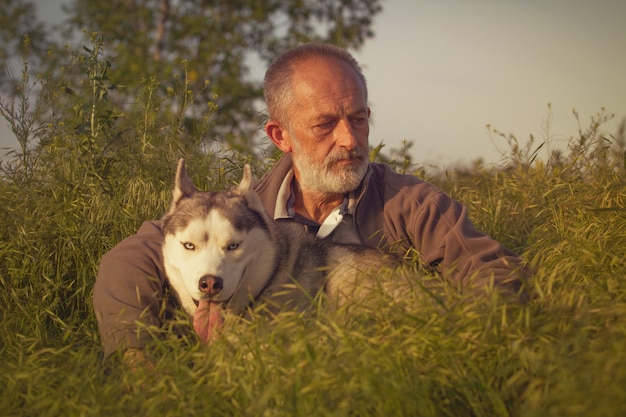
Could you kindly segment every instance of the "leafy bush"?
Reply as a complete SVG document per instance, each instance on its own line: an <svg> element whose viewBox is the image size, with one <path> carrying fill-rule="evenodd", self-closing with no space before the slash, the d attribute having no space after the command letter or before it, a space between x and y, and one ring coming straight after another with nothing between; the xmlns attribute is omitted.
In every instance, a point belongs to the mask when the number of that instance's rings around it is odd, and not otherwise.
<svg viewBox="0 0 626 417"><path fill-rule="evenodd" d="M153 367L132 370L117 360L101 363L99 339L91 305L91 294L100 257L121 239L135 231L143 220L158 218L168 205L176 160L185 157L201 188L223 189L239 178L243 163L251 163L259 176L273 160L258 150L247 155L227 151L209 141L211 125L186 125L185 104L194 99L182 80L171 98L180 104L173 110L164 109L149 93L159 80L146 79L143 95L123 109L112 108L106 98L116 87L106 84L110 63L102 56L97 36L89 47L69 59L65 70L86 74L79 85L47 85L44 77L31 81L26 70L16 83L17 99L0 101L0 111L12 126L21 146L3 160L0 182L0 298L1 408L3 415L286 415L539 416L555 415L606 416L626 414L626 261L626 197L623 130L613 137L602 136L598 129L605 117L601 114L567 144L570 148L543 161L536 157L537 143L519 148L515 136L503 135L512 152L503 168L470 167L435 176L431 179L469 207L477 226L523 255L536 271L530 283L533 299L526 305L510 305L497 298L469 299L445 292L437 298L418 285L410 293L415 302L388 304L381 293L376 303L353 314L316 309L313 314L283 313L271 321L261 317L234 324L229 333L207 349L190 334L182 338L161 330L148 353ZM33 113L48 114L49 122L40 126L31 122ZM415 284L413 276L394 277ZM399 168L407 170L406 157Z"/></svg>

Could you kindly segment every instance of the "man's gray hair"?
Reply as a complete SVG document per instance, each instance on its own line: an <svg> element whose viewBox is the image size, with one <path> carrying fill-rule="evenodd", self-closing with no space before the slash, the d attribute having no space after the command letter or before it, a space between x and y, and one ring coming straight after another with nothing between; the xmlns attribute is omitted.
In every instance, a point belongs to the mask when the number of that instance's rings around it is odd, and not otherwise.
<svg viewBox="0 0 626 417"><path fill-rule="evenodd" d="M365 98L367 102L367 85L366 80L358 63L348 51L333 45L322 43L309 43L289 50L281 55L272 62L265 73L264 82L264 95L269 119L273 119L281 123L287 123L287 113L292 104L293 99L292 92L292 77L297 64L312 58L327 58L336 59L349 65L357 74L363 85Z"/></svg>

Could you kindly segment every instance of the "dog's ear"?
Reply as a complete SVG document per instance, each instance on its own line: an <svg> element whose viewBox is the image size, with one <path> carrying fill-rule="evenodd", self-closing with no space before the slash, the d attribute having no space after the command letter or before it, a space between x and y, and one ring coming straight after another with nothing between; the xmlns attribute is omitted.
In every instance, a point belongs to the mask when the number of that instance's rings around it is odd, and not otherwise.
<svg viewBox="0 0 626 417"><path fill-rule="evenodd" d="M189 197L193 194L198 191L194 185L186 170L185 164L185 160L181 158L178 163L175 182L175 186L173 192L173 197L170 209L170 212L180 200L184 198Z"/></svg>
<svg viewBox="0 0 626 417"><path fill-rule="evenodd" d="M245 164L243 168L243 173L242 178L240 182L234 189L235 192L241 195L244 195L255 187L257 181L254 177L252 173L251 168L249 164Z"/></svg>
<svg viewBox="0 0 626 417"><path fill-rule="evenodd" d="M251 171L251 167L246 163L243 168L243 174L242 179L238 185L233 190L235 193L245 197L248 207L253 210L265 216L268 216L264 207L260 199L254 190L254 186L256 185L257 181L254 177Z"/></svg>

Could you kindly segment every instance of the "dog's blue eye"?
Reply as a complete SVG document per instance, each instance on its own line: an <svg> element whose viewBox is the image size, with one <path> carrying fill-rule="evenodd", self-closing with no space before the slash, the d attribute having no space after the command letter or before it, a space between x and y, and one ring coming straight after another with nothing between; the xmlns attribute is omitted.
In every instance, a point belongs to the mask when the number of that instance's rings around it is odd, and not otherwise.
<svg viewBox="0 0 626 417"><path fill-rule="evenodd" d="M193 250L195 249L195 245L193 243L187 242L181 242L183 246L186 250Z"/></svg>
<svg viewBox="0 0 626 417"><path fill-rule="evenodd" d="M232 250L236 250L239 246L239 243L232 243L228 245L227 250L232 251Z"/></svg>

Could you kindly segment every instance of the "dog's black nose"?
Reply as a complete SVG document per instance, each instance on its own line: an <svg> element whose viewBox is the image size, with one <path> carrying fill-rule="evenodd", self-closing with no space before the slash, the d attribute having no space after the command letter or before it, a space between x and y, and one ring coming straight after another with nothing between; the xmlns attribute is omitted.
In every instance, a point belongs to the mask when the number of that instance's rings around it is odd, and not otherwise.
<svg viewBox="0 0 626 417"><path fill-rule="evenodd" d="M200 291L209 295L215 295L219 293L223 288L223 282L222 278L211 275L207 275L200 278L198 287Z"/></svg>

